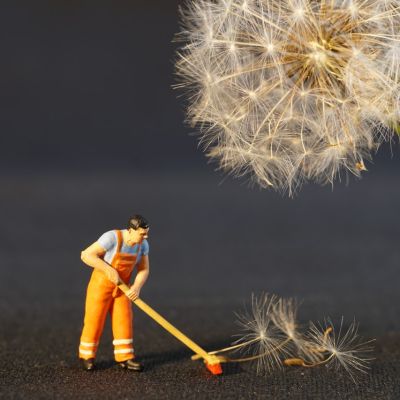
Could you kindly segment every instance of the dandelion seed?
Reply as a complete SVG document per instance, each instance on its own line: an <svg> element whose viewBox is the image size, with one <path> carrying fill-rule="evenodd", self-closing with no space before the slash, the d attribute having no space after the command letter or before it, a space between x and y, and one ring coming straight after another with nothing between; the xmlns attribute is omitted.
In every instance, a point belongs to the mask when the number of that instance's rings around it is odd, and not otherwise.
<svg viewBox="0 0 400 400"><path fill-rule="evenodd" d="M295 15L299 18L303 17L304 15L304 9L300 8L299 8L295 10Z"/></svg>
<svg viewBox="0 0 400 400"><path fill-rule="evenodd" d="M266 47L266 49L268 53L272 53L274 51L275 47L273 43L269 43Z"/></svg>
<svg viewBox="0 0 400 400"><path fill-rule="evenodd" d="M358 162L360 163L356 163L356 168L361 171L365 171L366 169L366 168L363 162Z"/></svg>
<svg viewBox="0 0 400 400"><path fill-rule="evenodd" d="M286 335L292 340L296 340L297 332L296 313L297 315L297 304L294 299L284 299L282 298L274 304L272 315L272 319L275 325Z"/></svg>
<svg viewBox="0 0 400 400"><path fill-rule="evenodd" d="M179 37L185 43L180 51L176 69L181 82L178 86L187 89L189 97L188 119L199 126L203 143L209 157L218 161L221 168L238 176L250 175L261 187L272 187L292 193L305 181L312 180L322 183L331 183L344 172L360 176L363 164L384 140L390 140L396 133L389 127L397 126L400 118L400 9L398 1L384 0L359 1L355 0L331 1L315 0L188 0L187 6L181 13L185 25ZM221 115L235 116L229 124L221 123ZM236 119L239 109L245 111ZM243 96L244 88L249 91L247 96Z"/></svg>
<svg viewBox="0 0 400 400"><path fill-rule="evenodd" d="M315 352L301 333L297 321L297 314L298 304L295 299L289 298L290 299L280 298L274 305L271 317L274 324L291 342L295 348L295 352L309 362L316 362L321 360L321 355L317 352Z"/></svg>
<svg viewBox="0 0 400 400"><path fill-rule="evenodd" d="M309 332L310 340L320 351L328 354L326 359L322 362L337 369L343 366L354 382L357 373L365 373L369 367L369 363L372 359L366 355L372 351L371 341L364 342L358 335L358 326L354 320L346 330L343 327L343 319L342 317L338 331L334 327L333 323L329 319L325 321L323 325L318 325L312 324Z"/></svg>
<svg viewBox="0 0 400 400"><path fill-rule="evenodd" d="M215 354L222 363L236 362L257 362L257 373L263 373L282 366L298 366L306 368L312 368L322 365L333 366L337 368L344 368L355 382L356 373L367 371L371 358L366 358L366 353L372 350L371 341L363 342L359 337L357 332L358 328L354 320L347 330L343 330L343 317L337 334L331 320L326 320L324 325L311 324L311 329L307 336L302 333L296 319L298 304L294 299L279 298L273 295L265 294L259 297L252 296L251 310L237 315L239 324L243 332L238 340L231 346L209 352L210 356ZM241 351L244 356L234 358L221 354L233 351ZM201 356L195 355L191 359L197 359Z"/></svg>
<svg viewBox="0 0 400 400"><path fill-rule="evenodd" d="M243 332L240 338L236 343L238 344L243 343L249 344L249 346L239 348L249 356L242 358L231 361L248 361L257 360L257 372L262 373L282 366L281 356L286 353L286 341L272 321L271 316L272 310L278 298L266 294L258 298L252 295L251 310L238 315L238 322Z"/></svg>

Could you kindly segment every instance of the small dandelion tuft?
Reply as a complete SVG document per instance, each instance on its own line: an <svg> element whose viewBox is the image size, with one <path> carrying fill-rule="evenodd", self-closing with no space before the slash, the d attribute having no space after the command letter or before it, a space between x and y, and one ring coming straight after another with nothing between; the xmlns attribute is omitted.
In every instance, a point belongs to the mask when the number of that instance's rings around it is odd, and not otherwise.
<svg viewBox="0 0 400 400"><path fill-rule="evenodd" d="M358 335L358 325L354 320L346 329L343 324L344 320L342 316L338 330L335 329L334 325L330 319L326 319L323 324L314 325L312 322L309 334L310 341L321 353L325 353L326 357L323 363L330 367L337 369L342 368L346 371L354 382L357 374L362 373L366 373L369 368L369 364L373 359L370 355L373 349L373 340L365 341Z"/></svg>
<svg viewBox="0 0 400 400"><path fill-rule="evenodd" d="M275 295L263 294L259 297L252 295L250 309L238 314L238 323L242 331L236 341L229 347L213 351L209 353L218 357L221 362L256 362L258 374L263 374L284 366L297 366L307 368L313 368L323 365L338 369L343 368L355 383L358 374L367 372L370 362L374 359L368 356L373 349L373 340L365 341L358 335L358 326L354 320L345 330L343 317L337 330L330 319L326 319L323 324L311 324L307 333L303 331L297 321L298 302L294 299L279 298ZM240 357L232 357L221 354L239 351L244 355Z"/></svg>
<svg viewBox="0 0 400 400"><path fill-rule="evenodd" d="M251 308L237 315L238 319L237 321L242 331L239 338L234 344L242 344L239 349L243 353L250 355L244 359L250 361L254 359L257 361L257 372L262 373L273 369L282 367L282 356L286 351L283 338L278 329L274 324L271 317L272 312L277 300L276 296L265 294L259 297L252 295Z"/></svg>
<svg viewBox="0 0 400 400"><path fill-rule="evenodd" d="M315 362L320 361L322 357L319 352L314 351L313 346L310 345L300 330L300 327L297 321L298 302L293 298L280 298L274 305L271 317L274 324L290 341L290 343L294 348L293 352L296 353L309 362Z"/></svg>

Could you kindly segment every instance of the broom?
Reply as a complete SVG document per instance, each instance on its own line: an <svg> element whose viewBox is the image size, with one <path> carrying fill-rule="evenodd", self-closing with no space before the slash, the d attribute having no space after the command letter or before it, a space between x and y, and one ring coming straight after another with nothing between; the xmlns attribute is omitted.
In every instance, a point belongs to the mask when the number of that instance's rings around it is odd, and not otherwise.
<svg viewBox="0 0 400 400"><path fill-rule="evenodd" d="M197 356L197 358L203 359L207 368L213 375L217 375L222 374L222 368L220 362L223 362L223 360L217 356L213 354L208 353L179 330L170 323L152 308L147 304L139 298L138 298L132 302L165 329L172 335L193 351ZM118 286L125 294L129 291L129 287L124 283L120 283Z"/></svg>

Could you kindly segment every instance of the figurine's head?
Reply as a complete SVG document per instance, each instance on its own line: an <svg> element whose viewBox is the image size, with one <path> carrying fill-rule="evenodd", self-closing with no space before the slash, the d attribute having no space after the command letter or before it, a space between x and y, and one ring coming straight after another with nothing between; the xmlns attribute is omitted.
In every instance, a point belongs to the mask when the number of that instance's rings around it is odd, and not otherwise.
<svg viewBox="0 0 400 400"><path fill-rule="evenodd" d="M127 244L141 243L145 239L147 239L149 230L149 224L147 220L143 216L139 215L135 215L129 219L128 226L128 237Z"/></svg>

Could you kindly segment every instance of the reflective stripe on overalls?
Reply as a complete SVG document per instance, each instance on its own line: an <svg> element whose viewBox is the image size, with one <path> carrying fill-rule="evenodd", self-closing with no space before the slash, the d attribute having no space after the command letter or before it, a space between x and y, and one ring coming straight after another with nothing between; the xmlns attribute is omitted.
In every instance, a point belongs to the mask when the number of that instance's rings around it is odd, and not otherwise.
<svg viewBox="0 0 400 400"><path fill-rule="evenodd" d="M115 360L119 362L134 358L133 341L132 305L130 300L120 291L116 285L109 281L104 273L94 268L87 290L84 324L79 349L79 357L84 359L95 358L96 352L103 329L108 310L111 316L113 337L114 352ZM112 260L111 264L118 272L121 280L129 285L132 272L141 249L140 244L136 254L121 253L121 249L123 241L122 232L118 230L116 232L118 241L116 252Z"/></svg>

